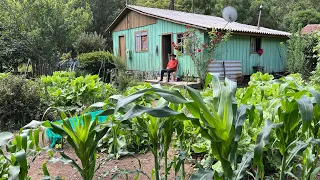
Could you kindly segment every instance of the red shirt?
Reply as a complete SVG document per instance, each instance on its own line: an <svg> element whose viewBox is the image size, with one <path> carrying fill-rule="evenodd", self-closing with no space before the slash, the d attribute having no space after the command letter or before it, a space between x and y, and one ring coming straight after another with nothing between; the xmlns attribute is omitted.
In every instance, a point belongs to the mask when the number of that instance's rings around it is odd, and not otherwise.
<svg viewBox="0 0 320 180"><path fill-rule="evenodd" d="M177 69L178 61L176 59L171 59L168 63L167 65L167 69L173 69L175 72Z"/></svg>

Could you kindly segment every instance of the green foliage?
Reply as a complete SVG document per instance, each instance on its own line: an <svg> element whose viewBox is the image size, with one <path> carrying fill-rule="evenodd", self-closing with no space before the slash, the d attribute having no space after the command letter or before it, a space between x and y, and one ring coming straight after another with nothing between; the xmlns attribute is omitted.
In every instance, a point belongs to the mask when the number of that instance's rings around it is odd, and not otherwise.
<svg viewBox="0 0 320 180"><path fill-rule="evenodd" d="M209 35L209 40L208 42L204 42L204 41L201 36L202 36L201 32L191 28L187 27L186 33L185 31L183 35L184 36L184 40L178 44L172 43L176 52L177 52L178 56L180 56L184 53L187 55L190 55L195 65L195 67L197 74L200 79L201 83L204 83L207 72L207 67L209 63L213 58L215 50L215 48L219 46L220 44L225 42L229 39L231 35L230 32L224 33L222 33L212 28L212 31L208 33ZM182 51L183 49L184 51L183 53Z"/></svg>
<svg viewBox="0 0 320 180"><path fill-rule="evenodd" d="M103 126L99 124L97 118L93 121L91 121L92 118L90 114L86 114L82 115L80 119L77 118L76 123L79 125L73 128L70 122L67 118L65 114L62 114L63 120L63 126L52 124L51 122L51 126L54 132L61 134L67 138L67 141L71 146L80 160L81 166L73 159L68 156L62 151L60 153L63 159L56 159L56 161L61 161L67 163L71 165L79 171L81 175L84 180L92 180L94 175L96 163L97 153L97 147L101 139L105 135L109 128L108 126Z"/></svg>
<svg viewBox="0 0 320 180"><path fill-rule="evenodd" d="M85 32L81 34L80 35L77 40L73 43L73 45L76 50L78 54L87 53L95 51L101 51L105 50L106 42L102 35L98 34L97 32L91 33L85 33Z"/></svg>
<svg viewBox="0 0 320 180"><path fill-rule="evenodd" d="M22 128L17 134L13 136L7 143L5 143L6 147L5 150L7 151L0 150L0 162L1 160L0 167L1 167L0 172L0 179L7 179L28 180L32 179L28 175L29 168L31 163L36 159L36 157L40 152L42 150L39 144L39 136L40 130L39 128L31 130L25 129Z"/></svg>
<svg viewBox="0 0 320 180"><path fill-rule="evenodd" d="M80 64L80 68L84 70L86 72L90 74L94 74L102 75L106 74L102 72L104 72L114 67L114 66L112 63L114 62L115 58L110 52L104 51L97 51L93 52L85 53L78 55L77 59L78 59Z"/></svg>
<svg viewBox="0 0 320 180"><path fill-rule="evenodd" d="M18 129L28 123L34 119L40 119L41 111L41 94L40 87L39 83L26 79L23 77L11 75L5 75L0 78L0 109L1 107L0 116L0 130L9 130Z"/></svg>
<svg viewBox="0 0 320 180"><path fill-rule="evenodd" d="M185 179L184 164L186 160L193 162L198 170L189 179L209 178L220 179L248 179L252 177L256 179L286 179L290 177L297 179L313 179L319 171L317 164L319 160L320 128L319 120L320 116L320 93L318 87L304 81L300 74L294 74L278 79L269 74L257 73L252 75L248 87L242 88L237 88L235 83L227 79L222 83L216 74L208 75L206 79L209 87L200 92L187 86L184 97L181 89L164 89L159 86L144 84L128 88L124 93L125 97L121 95L107 96L105 103L95 103L89 108L104 108L103 112L97 116L108 116L106 121L98 124L97 119L91 121L90 115L86 114L75 120L79 126L72 127L66 115L62 113L63 125L45 122L31 122L25 128L35 128L42 124L65 137L79 158L78 162L61 152L62 159L51 158L50 162L62 161L73 166L80 172L84 179L92 179L95 171L96 154L98 150L106 150L114 157L131 154L127 151L143 151L147 148L151 151L154 157L154 170L152 174L154 179L168 179L168 174L173 167L175 178ZM0 145L9 140L8 152L15 154L19 152L25 157L36 154L41 148L38 141L39 131L34 130L25 135L23 131L10 142L11 133L0 133ZM91 83L77 83L87 78L80 77L76 82L75 74L68 72L58 72L46 80L43 76L42 83L57 87L61 86L81 84L77 89ZM171 143L180 151L174 155L172 162L168 162L168 154ZM137 173L136 179L140 173L145 174L139 166L139 170L123 170L115 174L114 179L121 174ZM19 164L20 176L27 174L28 168L24 168L27 161L23 158ZM188 157L192 153L201 153L202 165ZM13 160L7 159L3 173L8 173L6 168L12 164ZM46 176L50 176L45 162L42 168ZM91 92L84 91L86 96L92 96ZM80 98L86 101L85 97L78 93ZM95 78L90 76L89 82ZM24 149L26 156L22 154Z"/></svg>
<svg viewBox="0 0 320 180"><path fill-rule="evenodd" d="M1 39L0 41L5 40L4 53L2 51L0 54L4 54L4 58L10 63L17 63L24 62L29 58L31 59L34 73L37 75L51 72L55 66L57 61L57 56L74 42L80 33L84 31L90 21L91 17L90 7L85 3L80 4L81 1L77 0L63 1L65 0L27 0L23 1L13 0L5 0L0 2L0 13L5 16L1 21L5 26L5 39ZM45 65L46 69L43 68Z"/></svg>
<svg viewBox="0 0 320 180"><path fill-rule="evenodd" d="M315 69L317 61L315 57L314 57L317 53L313 51L313 48L317 42L317 40L315 39L313 34L309 35L310 34L302 34L298 33L300 34L292 34L287 42L287 56L286 60L287 66L287 71L291 73L298 73L302 74L304 78L308 78L311 74L311 72Z"/></svg>
<svg viewBox="0 0 320 180"><path fill-rule="evenodd" d="M125 2L124 1L112 0L104 1L106 0L91 0L93 1L89 1L91 12L92 10L92 21L87 29L88 31L92 32L96 32L104 36L106 40L106 50L107 50L111 51L113 47L112 46L112 34L105 30L108 28L108 27L114 20L122 10L125 6Z"/></svg>
<svg viewBox="0 0 320 180"><path fill-rule="evenodd" d="M92 104L92 103L104 100L117 92L110 84L106 84L100 81L98 75L88 75L84 77L82 76L76 78L74 72L54 72L53 76L43 76L40 78L43 88L43 93L46 100L50 106L79 106Z"/></svg>
<svg viewBox="0 0 320 180"><path fill-rule="evenodd" d="M117 88L118 88L120 92L124 92L126 89L134 84L135 84L135 79L126 72L127 70L127 66L125 61L120 57L115 57L114 60L114 64L117 69L117 74L116 78Z"/></svg>
<svg viewBox="0 0 320 180"><path fill-rule="evenodd" d="M151 119L150 114L153 118L162 117L175 117L179 120L191 119L192 124L200 128L198 132L192 128L187 129L196 135L200 135L209 141L210 150L207 151L214 161L205 163L206 167L210 162L214 171L205 169L200 165L197 173L191 177L213 177L217 179L241 179L247 176L247 171L252 177L265 179L266 174L284 179L287 175L298 176L304 179L308 179L311 172L317 172L316 165L318 161L314 158L318 154L319 128L317 121L319 113L320 93L307 86L298 73L276 80L269 74L256 73L252 76L249 87L236 91L234 83L226 79L225 83L221 83L215 75L207 78L211 85L209 89L212 93L206 92L202 93L206 97L202 97L199 91L186 87L190 99L186 99L177 91L164 91L158 88L143 89L125 98L120 99L117 104L116 111L134 101L136 105L125 111L124 119L129 119L136 116L149 118L139 120L145 123ZM150 131L166 125L158 125L164 121L160 118L156 121L152 119L149 125L140 125L152 133L148 135L154 138L150 141L154 143L152 151L157 160L158 149L153 148L159 145L156 139L162 139L160 131ZM163 97L153 109L148 104L144 106L138 105L135 101L143 97L150 96L152 92L157 96ZM205 149L206 141L195 143L192 136L188 136L188 132L184 132L183 136L193 143L188 145L197 150ZM188 117L175 113L182 112L175 108L179 104L180 110L185 108L189 111L184 111ZM164 99L169 102L168 106L156 106L163 103ZM280 167L273 162L281 158L282 162ZM160 145L160 152L165 153L165 146ZM247 168L257 168L255 172L248 172ZM299 175L296 167L305 167L300 169L303 173ZM170 126L162 131L170 134ZM239 101L239 105L235 100L235 93ZM179 130L175 129L176 134L181 134ZM266 153L273 158L263 156ZM148 116L143 116L143 112L149 114ZM177 123L172 125L180 128ZM158 163L154 168L159 169Z"/></svg>
<svg viewBox="0 0 320 180"><path fill-rule="evenodd" d="M313 50L315 58L317 58L317 64L315 70L312 72L312 76L310 78L311 81L316 87L319 83L320 85L320 62L319 64L320 58L320 31L317 31L314 35L315 38L317 42L313 48Z"/></svg>

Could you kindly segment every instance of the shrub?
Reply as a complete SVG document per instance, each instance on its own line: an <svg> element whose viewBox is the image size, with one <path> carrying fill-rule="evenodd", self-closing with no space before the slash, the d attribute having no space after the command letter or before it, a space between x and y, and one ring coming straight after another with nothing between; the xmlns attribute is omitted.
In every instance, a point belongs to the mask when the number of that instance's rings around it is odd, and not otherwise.
<svg viewBox="0 0 320 180"><path fill-rule="evenodd" d="M106 44L106 39L104 39L102 35L98 34L97 32L91 33L84 33L86 32L82 33L73 45L76 50L79 54L82 53L86 53L94 51L100 51L105 50Z"/></svg>
<svg viewBox="0 0 320 180"><path fill-rule="evenodd" d="M302 35L303 34L296 35L298 34L293 34L287 42L288 42L287 55L287 70L291 73L300 73L305 78L309 77L311 74L312 76L311 72L315 69L317 60L314 56L315 54L313 51L313 45L314 47L317 41L312 34L310 35L306 34Z"/></svg>
<svg viewBox="0 0 320 180"><path fill-rule="evenodd" d="M315 85L319 85L320 83L320 62L319 64L320 60L320 31L317 31L314 35L314 36L317 41L315 44L315 45L312 50L313 50L314 54L314 58L318 58L318 61L315 69L312 73L312 76L310 78L311 82Z"/></svg>
<svg viewBox="0 0 320 180"><path fill-rule="evenodd" d="M20 76L8 75L0 79L0 130L7 130L18 129L31 121L31 120L40 118L41 106L41 100L40 87L38 83L24 78Z"/></svg>
<svg viewBox="0 0 320 180"><path fill-rule="evenodd" d="M103 83L97 75L89 75L85 76L75 77L75 72L61 72L57 71L59 72L54 72L53 76L42 76L40 80L43 86L42 88L45 94L45 98L49 106L80 106L90 104L99 101L103 101L110 96L116 93L116 90L109 84Z"/></svg>
<svg viewBox="0 0 320 180"><path fill-rule="evenodd" d="M116 82L118 89L122 92L123 92L127 89L126 88L135 84L135 79L127 74L126 72L127 70L126 62L120 57L115 57L114 60L114 64L118 70L116 78Z"/></svg>
<svg viewBox="0 0 320 180"><path fill-rule="evenodd" d="M105 74L108 69L114 68L114 65L112 64L114 57L110 52L104 51L97 51L93 52L80 54L77 58L78 59L80 64L80 68L84 70L86 72L90 74L97 74L101 77L104 77Z"/></svg>

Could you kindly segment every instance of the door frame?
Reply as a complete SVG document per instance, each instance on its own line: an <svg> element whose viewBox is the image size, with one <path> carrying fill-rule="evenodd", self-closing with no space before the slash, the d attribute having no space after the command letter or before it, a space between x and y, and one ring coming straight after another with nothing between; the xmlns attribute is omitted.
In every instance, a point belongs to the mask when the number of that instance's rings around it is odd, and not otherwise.
<svg viewBox="0 0 320 180"><path fill-rule="evenodd" d="M173 33L171 32L167 33L162 33L161 36L161 65L162 69L163 69L167 68L163 66L165 66L164 63L164 58L169 58L167 57L163 57L168 55L164 55L164 47L163 36L167 36L170 35L171 37L170 41L171 53L173 52L173 48L171 42L173 42Z"/></svg>
<svg viewBox="0 0 320 180"><path fill-rule="evenodd" d="M120 37L123 37L124 39L125 52L124 56L125 56L124 60L126 61L127 57L126 56L126 35L125 34L121 34L119 35L118 36L118 48L119 46L118 51L118 55L121 56L121 50L120 41Z"/></svg>

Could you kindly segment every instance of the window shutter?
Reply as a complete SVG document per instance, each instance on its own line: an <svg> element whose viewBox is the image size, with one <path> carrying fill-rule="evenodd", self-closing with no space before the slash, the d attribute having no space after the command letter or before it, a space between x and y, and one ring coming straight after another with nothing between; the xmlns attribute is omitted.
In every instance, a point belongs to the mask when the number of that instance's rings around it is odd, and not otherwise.
<svg viewBox="0 0 320 180"><path fill-rule="evenodd" d="M141 33L137 33L135 38L137 39L135 41L136 51L141 51Z"/></svg>

